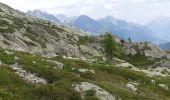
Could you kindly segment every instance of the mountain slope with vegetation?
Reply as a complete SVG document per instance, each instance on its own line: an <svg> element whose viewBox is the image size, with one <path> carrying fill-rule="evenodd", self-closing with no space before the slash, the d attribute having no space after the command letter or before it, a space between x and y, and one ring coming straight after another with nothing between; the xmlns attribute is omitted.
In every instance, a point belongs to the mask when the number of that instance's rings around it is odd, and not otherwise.
<svg viewBox="0 0 170 100"><path fill-rule="evenodd" d="M170 53L161 49L155 45L149 42L137 43L128 42L111 35L107 38L103 35L95 37L90 35L87 33L75 28L59 25L40 19L28 15L13 9L4 4L0 3L0 55L0 99L5 100L82 100L170 100L170 89L169 91L170 83L169 81L170 75L169 65L170 61ZM109 42L105 41L109 38Z"/></svg>

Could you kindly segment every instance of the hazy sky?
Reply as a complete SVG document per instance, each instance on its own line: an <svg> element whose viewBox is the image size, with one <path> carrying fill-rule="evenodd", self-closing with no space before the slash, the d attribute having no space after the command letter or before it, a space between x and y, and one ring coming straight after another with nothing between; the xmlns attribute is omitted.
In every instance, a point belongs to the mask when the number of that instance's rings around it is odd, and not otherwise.
<svg viewBox="0 0 170 100"><path fill-rule="evenodd" d="M139 23L144 24L148 22L150 20L156 17L163 16L170 16L170 0L0 0L0 2L2 2L16 9L18 9L22 11L32 10L34 9L38 9L47 11L51 13L60 13L65 14L68 16L76 16L84 14L94 18L98 18L110 15L120 19L125 19L125 20Z"/></svg>

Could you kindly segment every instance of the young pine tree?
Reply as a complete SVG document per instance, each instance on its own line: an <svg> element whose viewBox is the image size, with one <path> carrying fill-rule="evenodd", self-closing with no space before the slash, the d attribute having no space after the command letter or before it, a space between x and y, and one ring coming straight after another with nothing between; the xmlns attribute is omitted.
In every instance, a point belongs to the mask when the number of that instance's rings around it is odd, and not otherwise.
<svg viewBox="0 0 170 100"><path fill-rule="evenodd" d="M112 35L112 33L105 33L103 41L103 44L106 55L106 57L109 63L111 63L112 58L113 58L115 46L115 42L116 43Z"/></svg>
<svg viewBox="0 0 170 100"><path fill-rule="evenodd" d="M132 43L132 41L130 37L128 39L129 43Z"/></svg>

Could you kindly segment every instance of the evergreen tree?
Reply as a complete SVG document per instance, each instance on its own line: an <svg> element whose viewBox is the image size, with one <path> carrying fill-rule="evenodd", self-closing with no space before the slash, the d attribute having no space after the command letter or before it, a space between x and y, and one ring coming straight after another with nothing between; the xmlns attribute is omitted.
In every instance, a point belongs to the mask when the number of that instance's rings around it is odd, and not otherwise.
<svg viewBox="0 0 170 100"><path fill-rule="evenodd" d="M120 40L122 47L124 45L125 41L126 40L122 39Z"/></svg>
<svg viewBox="0 0 170 100"><path fill-rule="evenodd" d="M132 43L132 41L130 37L129 37L128 41L131 43Z"/></svg>
<svg viewBox="0 0 170 100"><path fill-rule="evenodd" d="M115 44L115 40L113 38L112 33L105 33L103 41L104 49L105 49L106 57L109 63L110 61L111 63L111 61L113 57L114 51L115 47L114 49Z"/></svg>

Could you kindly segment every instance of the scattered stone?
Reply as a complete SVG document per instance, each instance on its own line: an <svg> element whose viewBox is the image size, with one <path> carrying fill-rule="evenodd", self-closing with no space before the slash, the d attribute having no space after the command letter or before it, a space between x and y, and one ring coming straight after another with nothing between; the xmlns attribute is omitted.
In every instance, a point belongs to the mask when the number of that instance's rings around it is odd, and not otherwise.
<svg viewBox="0 0 170 100"><path fill-rule="evenodd" d="M93 70L90 70L88 71L92 73L95 74L95 71Z"/></svg>
<svg viewBox="0 0 170 100"><path fill-rule="evenodd" d="M79 60L81 58L76 58L63 56L63 58L68 59L75 60Z"/></svg>
<svg viewBox="0 0 170 100"><path fill-rule="evenodd" d="M64 66L64 64L53 60L48 60L48 62L53 64L57 66L57 68L62 70Z"/></svg>
<svg viewBox="0 0 170 100"><path fill-rule="evenodd" d="M134 82L129 82L129 83L137 86L141 84L140 83Z"/></svg>
<svg viewBox="0 0 170 100"><path fill-rule="evenodd" d="M90 71L87 69L78 69L79 72L86 73Z"/></svg>
<svg viewBox="0 0 170 100"><path fill-rule="evenodd" d="M133 84L127 83L126 85L126 89L130 90L128 91L136 92L137 90L137 89Z"/></svg>
<svg viewBox="0 0 170 100"><path fill-rule="evenodd" d="M77 68L72 68L72 72L73 71Z"/></svg>
<svg viewBox="0 0 170 100"><path fill-rule="evenodd" d="M155 80L151 80L151 84L155 85Z"/></svg>
<svg viewBox="0 0 170 100"><path fill-rule="evenodd" d="M46 66L46 68L49 68L49 66Z"/></svg>
<svg viewBox="0 0 170 100"><path fill-rule="evenodd" d="M19 59L16 55L14 58L15 60L19 60Z"/></svg>
<svg viewBox="0 0 170 100"><path fill-rule="evenodd" d="M95 92L95 96L99 98L101 100L117 100L116 97L111 95L111 94L104 90L98 86L95 85L91 83L86 82L82 82L79 84L75 85L75 88L74 89L81 94L81 97L84 98L85 92L89 90L94 90ZM122 100L120 98L118 100Z"/></svg>
<svg viewBox="0 0 170 100"><path fill-rule="evenodd" d="M34 61L33 61L32 60L33 64L37 63Z"/></svg>
<svg viewBox="0 0 170 100"><path fill-rule="evenodd" d="M23 79L33 83L38 83L47 84L47 81L46 80L39 77L34 74L31 73L24 70L20 67L19 68L19 64L17 63L14 64L10 66L14 71L17 71L15 73L17 74Z"/></svg>
<svg viewBox="0 0 170 100"><path fill-rule="evenodd" d="M15 53L8 51L4 51L4 53L6 53L8 55L13 55Z"/></svg>
<svg viewBox="0 0 170 100"><path fill-rule="evenodd" d="M78 69L79 72L84 73L88 73L89 72L95 74L95 71L91 69L90 70L88 69Z"/></svg>
<svg viewBox="0 0 170 100"><path fill-rule="evenodd" d="M159 84L158 86L163 89L167 91L169 90L168 86L165 84Z"/></svg>

